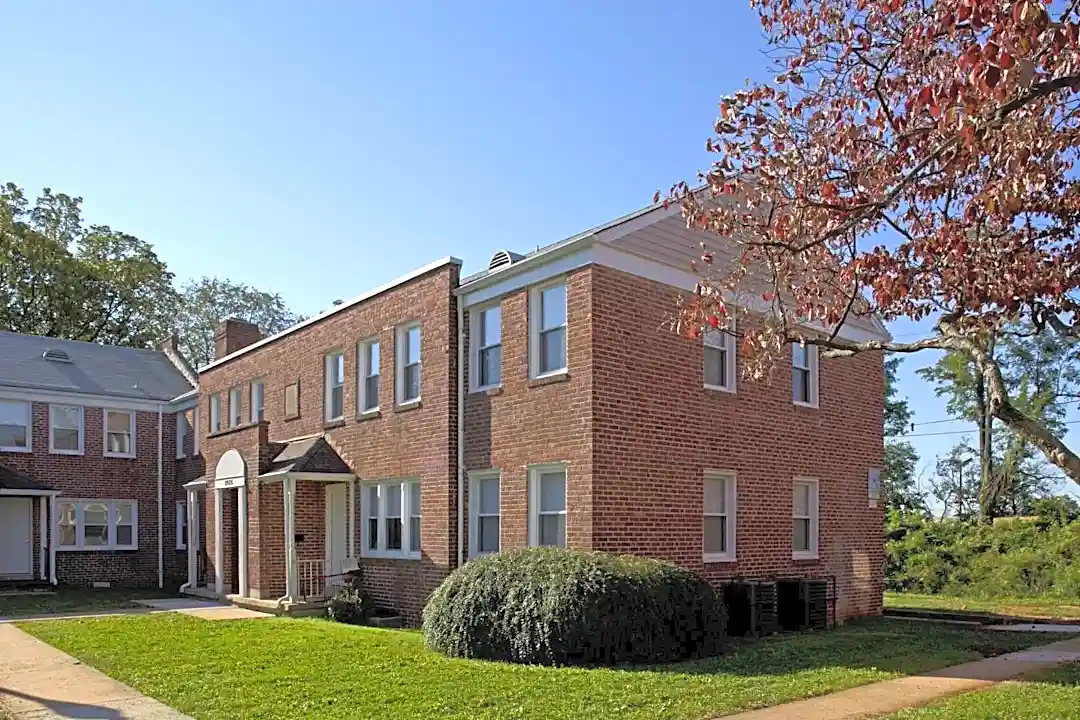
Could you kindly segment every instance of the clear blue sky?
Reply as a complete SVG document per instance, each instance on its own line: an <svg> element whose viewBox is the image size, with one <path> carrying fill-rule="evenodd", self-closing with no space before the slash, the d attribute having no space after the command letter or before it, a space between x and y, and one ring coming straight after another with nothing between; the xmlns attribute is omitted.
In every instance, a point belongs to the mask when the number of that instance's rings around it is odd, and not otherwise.
<svg viewBox="0 0 1080 720"><path fill-rule="evenodd" d="M612 0L521 2L343 2L209 2L7 3L0 10L0 66L3 70L5 112L0 113L0 180L17 182L33 195L43 186L84 197L86 217L149 240L180 279L214 274L279 292L298 311L309 315L447 254L459 256L475 271L499 248L528 251L646 205L655 191L692 176L708 162L704 147L719 97L764 72L760 30L746 0L683 1ZM921 355L905 364L901 383L922 421L944 419L944 408L911 373L933 359ZM957 440L958 435L914 438L925 465ZM925 432L964 429L959 423L921 427ZM917 332L905 323L892 329L901 338Z"/></svg>

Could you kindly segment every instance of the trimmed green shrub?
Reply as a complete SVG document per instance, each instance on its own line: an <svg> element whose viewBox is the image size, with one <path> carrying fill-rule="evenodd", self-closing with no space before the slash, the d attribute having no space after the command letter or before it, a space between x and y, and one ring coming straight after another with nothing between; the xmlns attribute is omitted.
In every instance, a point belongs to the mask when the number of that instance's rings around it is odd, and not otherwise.
<svg viewBox="0 0 1080 720"><path fill-rule="evenodd" d="M327 602L327 613L330 619L343 623L361 625L366 624L372 611L372 604L369 598L359 587L359 583L347 585L339 589Z"/></svg>
<svg viewBox="0 0 1080 720"><path fill-rule="evenodd" d="M548 548L509 551L473 560L449 575L430 598L423 614L423 632L428 646L445 655L545 665L647 663L665 662L717 653L724 637L725 617L724 604L708 583L688 570L646 558Z"/></svg>

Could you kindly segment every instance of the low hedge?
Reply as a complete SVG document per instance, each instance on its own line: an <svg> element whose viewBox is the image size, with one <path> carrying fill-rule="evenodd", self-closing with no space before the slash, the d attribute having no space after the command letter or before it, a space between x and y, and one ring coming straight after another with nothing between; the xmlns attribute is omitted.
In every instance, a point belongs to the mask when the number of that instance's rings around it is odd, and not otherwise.
<svg viewBox="0 0 1080 720"><path fill-rule="evenodd" d="M423 613L423 631L428 647L450 656L546 665L646 663L664 662L717 653L724 638L725 615L723 602L708 583L688 570L646 558L548 548L509 551L473 560L450 574L432 595Z"/></svg>

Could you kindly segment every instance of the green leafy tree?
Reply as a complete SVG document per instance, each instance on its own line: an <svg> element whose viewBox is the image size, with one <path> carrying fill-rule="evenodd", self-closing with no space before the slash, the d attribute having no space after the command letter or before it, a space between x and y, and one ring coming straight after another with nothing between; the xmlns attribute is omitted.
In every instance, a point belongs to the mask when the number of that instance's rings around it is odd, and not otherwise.
<svg viewBox="0 0 1080 720"><path fill-rule="evenodd" d="M147 347L163 336L171 325L170 312L176 301L171 274L147 242L104 225L85 226L81 213L81 199L45 189L32 205L21 188L10 182L0 189L0 328L16 332L111 344Z"/></svg>
<svg viewBox="0 0 1080 720"><path fill-rule="evenodd" d="M926 512L925 498L916 485L915 474L918 456L911 443L896 438L903 435L908 431L913 414L906 398L898 398L897 383L897 373L901 360L894 356L885 361L886 397L884 416L885 445L882 478L882 491L884 507L888 510L897 510Z"/></svg>
<svg viewBox="0 0 1080 720"><path fill-rule="evenodd" d="M204 277L187 282L182 286L174 322L179 335L181 352L194 367L201 367L214 359L214 330L224 319L233 318L249 321L259 327L264 336L278 332L300 321L302 317L289 310L280 294L262 291L245 284L217 278Z"/></svg>
<svg viewBox="0 0 1080 720"><path fill-rule="evenodd" d="M949 516L964 520L969 519L977 507L979 494L977 473L975 469L977 455L965 439L953 447L946 456L937 459L934 477L931 481L931 495L942 505L942 518Z"/></svg>

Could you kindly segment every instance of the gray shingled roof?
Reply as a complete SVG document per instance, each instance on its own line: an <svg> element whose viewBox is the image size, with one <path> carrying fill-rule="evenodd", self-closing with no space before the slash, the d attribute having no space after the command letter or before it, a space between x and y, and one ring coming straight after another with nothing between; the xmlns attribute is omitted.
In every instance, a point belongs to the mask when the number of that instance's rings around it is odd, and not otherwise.
<svg viewBox="0 0 1080 720"><path fill-rule="evenodd" d="M302 438L278 444L282 449L273 458L268 469L259 477L276 476L284 473L295 472L346 473L353 472L321 434L312 437Z"/></svg>
<svg viewBox="0 0 1080 720"><path fill-rule="evenodd" d="M0 464L0 489L13 490L43 490L48 489L46 486L35 481L28 475Z"/></svg>
<svg viewBox="0 0 1080 720"><path fill-rule="evenodd" d="M167 401L191 390L192 386L165 354L156 350L145 350L5 332L0 332L0 386L74 392L137 399ZM57 350L66 353L72 362L60 362L43 359L45 350Z"/></svg>

